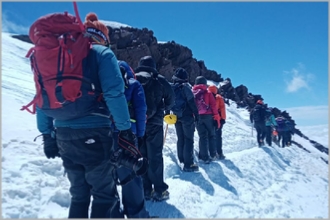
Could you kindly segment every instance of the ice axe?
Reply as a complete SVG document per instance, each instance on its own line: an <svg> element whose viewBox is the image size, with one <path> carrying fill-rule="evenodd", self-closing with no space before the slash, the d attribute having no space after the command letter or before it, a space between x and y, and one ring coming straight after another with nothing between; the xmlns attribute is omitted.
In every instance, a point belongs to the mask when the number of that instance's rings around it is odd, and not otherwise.
<svg viewBox="0 0 330 220"><path fill-rule="evenodd" d="M169 114L164 116L164 120L166 124L165 132L164 132L163 147L165 143L165 142L168 129L168 125L171 124L175 124L177 120L177 116L173 114Z"/></svg>
<svg viewBox="0 0 330 220"><path fill-rule="evenodd" d="M166 124L165 132L164 133L163 146L164 146L166 138L166 136L168 128L168 124Z"/></svg>

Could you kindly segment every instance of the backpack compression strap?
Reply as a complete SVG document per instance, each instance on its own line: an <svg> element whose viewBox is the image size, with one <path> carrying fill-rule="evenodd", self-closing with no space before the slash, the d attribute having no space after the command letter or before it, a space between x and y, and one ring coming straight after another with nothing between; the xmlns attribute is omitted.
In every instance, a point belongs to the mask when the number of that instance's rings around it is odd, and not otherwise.
<svg viewBox="0 0 330 220"><path fill-rule="evenodd" d="M80 27L82 32L86 31L85 30L85 28L80 18L77 5L76 1L73 1L75 14Z"/></svg>

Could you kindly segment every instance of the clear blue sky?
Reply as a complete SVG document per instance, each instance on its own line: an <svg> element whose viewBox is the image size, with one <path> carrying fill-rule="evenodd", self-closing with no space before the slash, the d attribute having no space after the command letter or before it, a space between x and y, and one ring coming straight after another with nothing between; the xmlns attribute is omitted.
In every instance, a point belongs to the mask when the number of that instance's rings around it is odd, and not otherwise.
<svg viewBox="0 0 330 220"><path fill-rule="evenodd" d="M283 110L287 109L299 125L328 124L328 2L193 2L97 2L93 3L85 2L78 2L79 13L82 19L91 11L97 13L101 20L115 21L139 28L145 27L154 31L154 36L160 41L174 41L191 49L195 59L204 61L207 68L221 73L223 78L230 77L234 86L245 84L253 94L261 94L269 106L276 106ZM38 17L50 13L67 11L74 14L72 2L23 2L2 2L2 19L3 31L19 33L27 33L28 28ZM304 123L303 120L315 114L316 118ZM294 107L300 108L290 109Z"/></svg>

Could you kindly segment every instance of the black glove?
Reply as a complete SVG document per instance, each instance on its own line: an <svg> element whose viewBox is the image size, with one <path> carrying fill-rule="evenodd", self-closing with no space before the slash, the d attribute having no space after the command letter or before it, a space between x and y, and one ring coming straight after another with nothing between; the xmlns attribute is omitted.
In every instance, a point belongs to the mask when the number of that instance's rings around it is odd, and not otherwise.
<svg viewBox="0 0 330 220"><path fill-rule="evenodd" d="M195 125L198 125L199 121L199 116L198 115L194 117L195 121Z"/></svg>
<svg viewBox="0 0 330 220"><path fill-rule="evenodd" d="M227 122L226 121L225 119L220 119L220 124L223 125Z"/></svg>
<svg viewBox="0 0 330 220"><path fill-rule="evenodd" d="M43 134L44 146L44 152L46 156L48 159L53 158L57 157L56 156L60 157L59 150L58 145L57 147L56 139L52 137L51 138L51 134Z"/></svg>
<svg viewBox="0 0 330 220"><path fill-rule="evenodd" d="M143 144L144 140L144 137L138 137L138 148L140 149Z"/></svg>
<svg viewBox="0 0 330 220"><path fill-rule="evenodd" d="M128 129L119 132L118 141L118 146L122 148L126 152L128 152L132 154L132 156L135 156L140 157L141 153L139 151L136 146L136 135L130 130L132 129Z"/></svg>
<svg viewBox="0 0 330 220"><path fill-rule="evenodd" d="M165 113L165 115L169 115L170 114L170 110L166 110Z"/></svg>

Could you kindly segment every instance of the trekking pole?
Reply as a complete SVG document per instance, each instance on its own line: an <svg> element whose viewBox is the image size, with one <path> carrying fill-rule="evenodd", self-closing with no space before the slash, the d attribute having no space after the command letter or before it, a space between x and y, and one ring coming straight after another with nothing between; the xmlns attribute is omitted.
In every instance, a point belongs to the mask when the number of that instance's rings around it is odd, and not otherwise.
<svg viewBox="0 0 330 220"><path fill-rule="evenodd" d="M251 125L251 130L252 136L253 138L253 122Z"/></svg>
<svg viewBox="0 0 330 220"><path fill-rule="evenodd" d="M166 124L165 132L164 135L163 146L164 146L167 132L168 128L168 124Z"/></svg>

